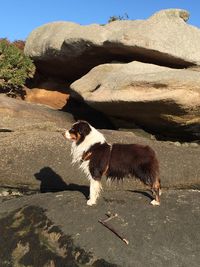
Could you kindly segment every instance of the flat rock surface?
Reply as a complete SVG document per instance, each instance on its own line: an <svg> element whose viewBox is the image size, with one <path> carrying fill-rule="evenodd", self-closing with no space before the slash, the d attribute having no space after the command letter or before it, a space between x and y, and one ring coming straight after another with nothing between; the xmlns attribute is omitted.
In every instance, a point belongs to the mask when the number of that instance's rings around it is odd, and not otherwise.
<svg viewBox="0 0 200 267"><path fill-rule="evenodd" d="M30 188L36 188L45 191L55 191L62 190L69 186L88 185L88 181L78 167L78 165L72 166L71 161L71 143L62 136L60 132L41 129L37 130L29 130L0 133L0 154L4 156L0 160L0 181L2 186L22 186ZM130 132L119 132L110 130L103 130L104 134L109 142L132 143L148 144L156 151L160 164L162 186L172 188L200 188L200 167L199 163L200 153L199 145L192 147L191 145L183 146L179 143L161 142L137 136ZM124 185L127 183L128 188L137 188L142 186L139 182L132 182L136 179L131 179L124 183Z"/></svg>
<svg viewBox="0 0 200 267"><path fill-rule="evenodd" d="M198 267L200 260L200 233L199 229L200 213L200 192L192 190L163 190L161 207L154 207L149 204L150 198L147 192L133 191L124 191L120 190L104 191L97 205L92 207L86 206L86 198L82 191L68 191L33 195L16 198L9 200L5 197L0 197L0 259L2 267L13 266L28 266L41 267L46 266L65 267L84 266L115 267L119 266L128 267L144 267L148 266L161 267L167 266L178 267ZM129 241L129 245L127 245L108 229L98 222L99 219L106 219L107 212L118 213L117 217L107 222Z"/></svg>
<svg viewBox="0 0 200 267"><path fill-rule="evenodd" d="M65 127L69 127L74 121L73 117L70 113L62 112L44 105L30 103L20 100L11 98L4 95L0 93L0 132L6 131L11 132L17 130L33 130L33 129L37 130L41 129L46 130L57 130L61 129Z"/></svg>

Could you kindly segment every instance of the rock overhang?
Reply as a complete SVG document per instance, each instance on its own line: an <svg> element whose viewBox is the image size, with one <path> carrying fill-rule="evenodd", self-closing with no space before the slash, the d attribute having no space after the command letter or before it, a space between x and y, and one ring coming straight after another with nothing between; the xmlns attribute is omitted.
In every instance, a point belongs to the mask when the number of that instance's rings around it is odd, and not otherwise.
<svg viewBox="0 0 200 267"><path fill-rule="evenodd" d="M31 57L40 71L52 75L59 76L69 81L73 81L87 73L91 69L97 65L114 61L129 62L136 60L149 63L177 68L185 68L200 64L200 50L198 49L200 40L200 30L193 26L186 24L189 14L186 10L170 9L158 12L146 20L126 20L116 21L103 25L93 24L85 26L70 22L54 22L46 24L34 30L28 37L25 48L25 54Z"/></svg>

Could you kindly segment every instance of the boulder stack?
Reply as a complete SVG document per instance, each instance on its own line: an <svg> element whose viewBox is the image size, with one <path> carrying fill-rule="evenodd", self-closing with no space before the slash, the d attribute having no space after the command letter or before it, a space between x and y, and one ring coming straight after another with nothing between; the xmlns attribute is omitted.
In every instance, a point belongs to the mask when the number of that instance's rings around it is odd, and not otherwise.
<svg viewBox="0 0 200 267"><path fill-rule="evenodd" d="M158 136L186 140L200 140L200 75L199 71L200 61L200 29L186 23L190 15L186 10L174 9L162 10L145 20L121 20L102 25L95 24L84 26L69 22L55 22L44 25L34 30L27 39L25 53L33 59L39 71L49 76L62 79L71 84L72 94L74 98L85 102L92 107L102 112L114 122L116 128L132 128L136 125Z"/></svg>

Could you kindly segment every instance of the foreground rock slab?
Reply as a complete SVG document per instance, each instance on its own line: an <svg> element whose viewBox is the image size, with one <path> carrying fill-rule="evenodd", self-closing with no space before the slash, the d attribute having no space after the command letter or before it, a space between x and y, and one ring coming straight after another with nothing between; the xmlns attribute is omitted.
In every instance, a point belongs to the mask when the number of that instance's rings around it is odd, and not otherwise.
<svg viewBox="0 0 200 267"><path fill-rule="evenodd" d="M199 49L200 37L200 30L197 28L186 23L189 17L188 11L177 9L170 9L168 10L162 10L146 20L138 20L116 21L103 25L91 24L93 25L83 26L70 22L55 22L43 25L32 31L26 42L25 49L25 53L33 59L40 71L49 75L58 76L70 81L75 80L85 74L96 65L113 61L129 62L135 60L179 68L183 68L191 66L199 66L200 62L200 53Z"/></svg>
<svg viewBox="0 0 200 267"><path fill-rule="evenodd" d="M200 192L192 190L163 191L161 207L149 206L150 197L141 192L125 191L120 191L115 192L105 191L98 204L92 207L86 206L86 200L82 191L74 192L67 191L63 192L40 194L12 199L0 198L0 259L2 267L13 265L18 266L53 266L57 267L68 266L125 267L136 266L140 267L153 266L157 267L180 266L189 266L198 267L200 260L200 234L199 230L200 210ZM117 217L108 222L130 242L128 246L109 230L100 224L97 220L106 218L105 213L118 213Z"/></svg>

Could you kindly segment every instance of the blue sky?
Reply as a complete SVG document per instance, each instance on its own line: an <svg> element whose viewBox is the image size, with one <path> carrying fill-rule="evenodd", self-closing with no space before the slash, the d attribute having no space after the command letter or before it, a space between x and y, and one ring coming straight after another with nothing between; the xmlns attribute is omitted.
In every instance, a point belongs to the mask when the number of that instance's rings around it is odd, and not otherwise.
<svg viewBox="0 0 200 267"><path fill-rule="evenodd" d="M11 41L20 39L25 40L29 33L34 29L46 23L54 21L72 21L84 25L93 23L104 24L107 22L110 16L123 16L126 12L130 19L146 19L158 10L169 8L180 8L188 10L190 13L190 18L189 23L200 28L200 0L97 0L21 0L1 0L0 3L1 12L0 17L0 38L6 37Z"/></svg>

